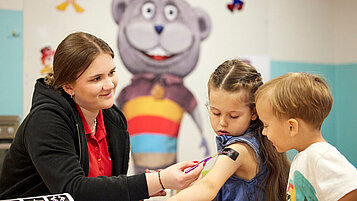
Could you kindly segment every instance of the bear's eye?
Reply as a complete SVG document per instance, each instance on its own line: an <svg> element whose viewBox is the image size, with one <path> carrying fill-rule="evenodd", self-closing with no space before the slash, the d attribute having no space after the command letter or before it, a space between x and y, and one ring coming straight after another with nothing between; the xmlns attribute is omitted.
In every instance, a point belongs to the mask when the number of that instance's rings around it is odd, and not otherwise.
<svg viewBox="0 0 357 201"><path fill-rule="evenodd" d="M167 5L164 10L166 18L170 21L175 20L177 18L178 14L178 10L176 6L172 5Z"/></svg>
<svg viewBox="0 0 357 201"><path fill-rule="evenodd" d="M154 16L155 12L155 5L151 2L145 2L147 3L143 4L142 9L141 7L142 14L146 19L150 19Z"/></svg>

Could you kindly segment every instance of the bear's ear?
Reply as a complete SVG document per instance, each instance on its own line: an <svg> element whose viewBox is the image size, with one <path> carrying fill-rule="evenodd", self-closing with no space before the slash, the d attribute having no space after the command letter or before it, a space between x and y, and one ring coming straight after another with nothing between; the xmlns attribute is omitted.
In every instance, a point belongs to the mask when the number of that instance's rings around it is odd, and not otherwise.
<svg viewBox="0 0 357 201"><path fill-rule="evenodd" d="M123 15L128 4L128 0L113 0L112 3L112 14L114 19L117 25L118 24L119 26L119 23Z"/></svg>
<svg viewBox="0 0 357 201"><path fill-rule="evenodd" d="M211 30L211 21L209 15L203 10L199 8L194 8L195 11L194 11L197 17L197 22L199 27L201 39L201 41L207 38Z"/></svg>

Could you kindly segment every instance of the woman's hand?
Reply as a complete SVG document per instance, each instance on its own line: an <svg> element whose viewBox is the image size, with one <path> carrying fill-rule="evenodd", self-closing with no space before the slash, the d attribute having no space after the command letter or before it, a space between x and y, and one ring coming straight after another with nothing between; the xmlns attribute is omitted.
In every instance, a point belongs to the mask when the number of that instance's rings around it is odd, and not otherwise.
<svg viewBox="0 0 357 201"><path fill-rule="evenodd" d="M166 189L182 190L187 187L193 182L199 179L204 166L203 162L198 167L191 171L186 174L184 170L193 166L197 165L197 162L189 161L184 162L180 162L160 171L160 179L157 171L146 171L146 176L149 194L151 196L160 196L165 195L166 191L163 191L162 186ZM159 183L161 179L161 184Z"/></svg>
<svg viewBox="0 0 357 201"><path fill-rule="evenodd" d="M191 161L185 161L173 165L163 170L161 170L161 180L164 187L170 189L181 190L187 187L193 182L200 178L202 170L203 170L204 164L200 164L198 167L191 171L186 174L184 171L186 169L196 165L197 164L196 160L195 162Z"/></svg>
<svg viewBox="0 0 357 201"><path fill-rule="evenodd" d="M159 191L159 192L152 195L150 195L150 197L165 196L167 195L165 194L167 194L165 190L163 190ZM160 170L155 171L147 169L146 168L145 173L151 173L159 171L162 171Z"/></svg>

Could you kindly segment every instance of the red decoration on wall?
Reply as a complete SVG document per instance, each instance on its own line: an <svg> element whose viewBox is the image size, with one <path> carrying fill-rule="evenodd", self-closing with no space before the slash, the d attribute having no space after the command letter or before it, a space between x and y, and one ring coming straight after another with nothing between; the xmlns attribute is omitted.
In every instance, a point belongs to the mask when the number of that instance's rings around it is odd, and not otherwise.
<svg viewBox="0 0 357 201"><path fill-rule="evenodd" d="M44 75L48 73L51 70L53 63L54 50L51 49L50 46L45 46L45 47L41 49L42 56L41 57L41 61L43 65L43 67L41 71L41 74Z"/></svg>

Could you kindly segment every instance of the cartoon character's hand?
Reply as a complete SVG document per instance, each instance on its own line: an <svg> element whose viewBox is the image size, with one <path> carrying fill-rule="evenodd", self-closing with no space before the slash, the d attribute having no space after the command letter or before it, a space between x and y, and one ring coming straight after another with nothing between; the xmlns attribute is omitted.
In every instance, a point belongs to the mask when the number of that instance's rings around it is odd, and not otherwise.
<svg viewBox="0 0 357 201"><path fill-rule="evenodd" d="M159 84L155 84L155 85L151 90L150 92L155 99L163 99L165 94L165 89Z"/></svg>
<svg viewBox="0 0 357 201"><path fill-rule="evenodd" d="M209 151L208 147L207 142L204 137L202 137L201 144L200 145L200 149L202 146L205 150L205 156L208 156L209 155Z"/></svg>

